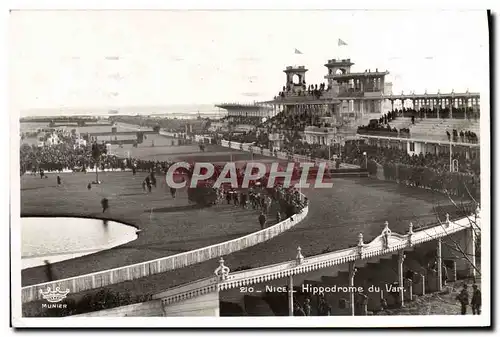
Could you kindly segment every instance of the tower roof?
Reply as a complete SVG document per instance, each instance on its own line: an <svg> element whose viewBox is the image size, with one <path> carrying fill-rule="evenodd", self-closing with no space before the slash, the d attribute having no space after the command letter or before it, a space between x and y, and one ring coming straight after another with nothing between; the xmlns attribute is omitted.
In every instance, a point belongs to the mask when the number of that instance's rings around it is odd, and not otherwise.
<svg viewBox="0 0 500 337"><path fill-rule="evenodd" d="M291 72L306 72L309 70L304 67L306 66L300 66L294 65L296 66L287 66L285 70L282 70L286 73Z"/></svg>
<svg viewBox="0 0 500 337"><path fill-rule="evenodd" d="M355 64L353 63L352 63L350 59L329 59L325 65L326 67L339 66L351 66Z"/></svg>

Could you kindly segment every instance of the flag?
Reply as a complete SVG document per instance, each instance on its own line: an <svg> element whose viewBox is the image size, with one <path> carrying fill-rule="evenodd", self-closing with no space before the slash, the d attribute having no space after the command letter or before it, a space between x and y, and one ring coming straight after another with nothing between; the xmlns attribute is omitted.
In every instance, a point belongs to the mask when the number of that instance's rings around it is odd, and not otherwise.
<svg viewBox="0 0 500 337"><path fill-rule="evenodd" d="M347 43L343 41L343 40L339 38L338 41L338 46L342 46L347 45Z"/></svg>
<svg viewBox="0 0 500 337"><path fill-rule="evenodd" d="M304 54L302 52L297 49L295 49L295 54Z"/></svg>

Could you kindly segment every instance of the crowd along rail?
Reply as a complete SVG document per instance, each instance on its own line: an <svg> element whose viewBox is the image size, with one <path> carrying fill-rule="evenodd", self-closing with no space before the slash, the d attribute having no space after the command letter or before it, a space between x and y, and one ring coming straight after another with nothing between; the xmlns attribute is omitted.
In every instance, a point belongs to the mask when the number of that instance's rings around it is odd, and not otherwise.
<svg viewBox="0 0 500 337"><path fill-rule="evenodd" d="M76 293L149 276L181 268L222 256L259 244L279 235L301 222L307 215L310 210L307 204L300 212L272 226L239 238L186 252L153 260L107 270L28 286L21 288L22 303L30 302L42 299L41 291L46 291L49 286L52 290L58 288L64 290L68 289L70 293ZM301 199L304 200L305 196L301 193Z"/></svg>
<svg viewBox="0 0 500 337"><path fill-rule="evenodd" d="M173 303L211 292L246 286L299 274L307 273L319 269L371 258L411 248L416 245L441 238L468 229L476 229L480 227L479 208L474 215L451 221L448 214L446 220L434 226L413 232L413 224L410 223L406 234L395 233L390 230L388 222L385 222L385 226L381 234L368 243L364 243L362 232L358 236L358 244L352 247L309 257L303 257L299 246L296 259L270 265L231 273L229 268L225 266L222 256L219 262L219 266L215 271L213 276L175 287L154 295L152 299L161 299L165 306Z"/></svg>

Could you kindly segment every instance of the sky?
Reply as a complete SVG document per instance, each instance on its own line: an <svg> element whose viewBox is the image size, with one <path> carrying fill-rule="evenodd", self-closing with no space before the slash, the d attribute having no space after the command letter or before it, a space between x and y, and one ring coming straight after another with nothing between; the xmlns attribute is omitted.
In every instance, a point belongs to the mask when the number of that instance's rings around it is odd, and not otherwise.
<svg viewBox="0 0 500 337"><path fill-rule="evenodd" d="M211 104L222 102L252 102L272 99L285 83L284 68L289 65L304 65L308 70L306 80L309 84L325 82L326 60L334 58L350 58L355 64L351 70L362 72L366 69L388 70L390 74L386 81L393 82L393 92L448 92L481 91L488 69L480 56L488 52L488 29L486 11L203 11L13 11L10 20L10 102L14 110L40 109ZM338 47L338 38L346 42L347 46ZM294 54L296 48L302 55Z"/></svg>

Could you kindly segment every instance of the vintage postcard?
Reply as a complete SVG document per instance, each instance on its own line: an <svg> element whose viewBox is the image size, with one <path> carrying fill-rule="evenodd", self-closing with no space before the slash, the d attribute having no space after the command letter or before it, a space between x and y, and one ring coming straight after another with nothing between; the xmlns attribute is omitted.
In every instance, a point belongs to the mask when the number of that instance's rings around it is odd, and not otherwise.
<svg viewBox="0 0 500 337"><path fill-rule="evenodd" d="M489 13L485 10L299 10L63 10L17 10L10 12L11 263L13 327L393 327L446 326L483 327L491 325L490 278L490 164Z"/></svg>

